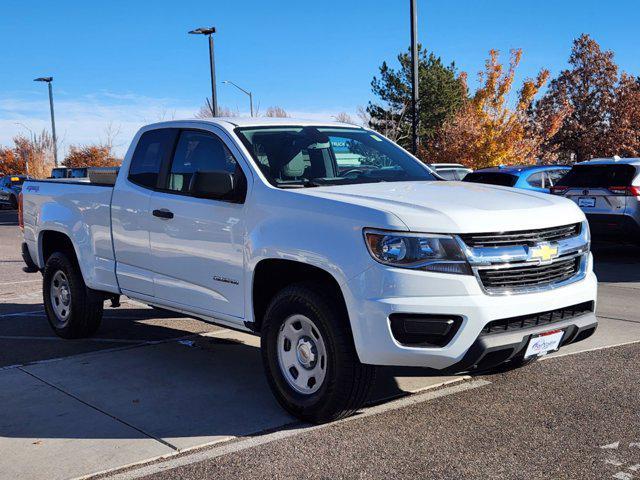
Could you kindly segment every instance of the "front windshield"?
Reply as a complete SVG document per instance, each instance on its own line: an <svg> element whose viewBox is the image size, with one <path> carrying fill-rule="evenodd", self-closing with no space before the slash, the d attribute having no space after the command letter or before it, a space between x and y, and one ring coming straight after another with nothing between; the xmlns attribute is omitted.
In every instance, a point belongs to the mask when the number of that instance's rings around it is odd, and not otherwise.
<svg viewBox="0 0 640 480"><path fill-rule="evenodd" d="M239 136L268 180L274 185L282 188L363 183L406 181L432 181L436 179L425 165L416 160L400 148L383 137L365 129L357 128L325 127L297 127L261 127L237 128L236 132Z"/></svg>

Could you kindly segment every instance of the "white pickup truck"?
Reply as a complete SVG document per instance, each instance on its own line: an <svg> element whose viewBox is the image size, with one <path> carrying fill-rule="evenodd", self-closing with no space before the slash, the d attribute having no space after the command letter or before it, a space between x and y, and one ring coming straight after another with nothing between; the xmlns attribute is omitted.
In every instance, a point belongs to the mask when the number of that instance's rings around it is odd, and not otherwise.
<svg viewBox="0 0 640 480"><path fill-rule="evenodd" d="M64 339L90 336L99 328L104 301L120 295L207 321L260 335L264 367L273 393L284 408L306 421L323 422L350 414L362 405L374 380L376 365L427 367L444 372L484 371L505 363L519 365L571 343L585 339L595 331L596 279L593 272L588 225L580 208L565 198L503 187L444 181L412 155L372 130L344 124L265 119L222 119L174 121L145 126L136 134L113 186L68 180L26 181L21 202L25 257L44 273L43 296L48 319L55 332Z"/></svg>

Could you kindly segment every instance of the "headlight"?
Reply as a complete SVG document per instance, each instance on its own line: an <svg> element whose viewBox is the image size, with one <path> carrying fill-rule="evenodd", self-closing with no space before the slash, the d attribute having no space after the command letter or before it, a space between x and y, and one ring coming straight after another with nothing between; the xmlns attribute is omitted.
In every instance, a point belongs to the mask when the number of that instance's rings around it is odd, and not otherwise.
<svg viewBox="0 0 640 480"><path fill-rule="evenodd" d="M389 232L365 229L364 233L368 250L375 260L383 264L403 268L407 268L446 273L463 274L472 274L463 252L453 237L446 235L399 232Z"/></svg>

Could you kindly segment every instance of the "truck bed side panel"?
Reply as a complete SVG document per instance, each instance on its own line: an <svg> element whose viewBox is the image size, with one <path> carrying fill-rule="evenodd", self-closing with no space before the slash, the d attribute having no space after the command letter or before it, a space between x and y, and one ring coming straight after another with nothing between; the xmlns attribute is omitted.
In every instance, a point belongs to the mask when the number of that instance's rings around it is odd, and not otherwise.
<svg viewBox="0 0 640 480"><path fill-rule="evenodd" d="M111 223L110 206L113 187L101 186L79 183L60 183L43 181L25 182L23 201L25 232L25 238L31 254L40 268L44 268L42 241L47 230L64 234L71 239L86 285L93 289L115 293L119 292L115 271L115 262L111 234Z"/></svg>

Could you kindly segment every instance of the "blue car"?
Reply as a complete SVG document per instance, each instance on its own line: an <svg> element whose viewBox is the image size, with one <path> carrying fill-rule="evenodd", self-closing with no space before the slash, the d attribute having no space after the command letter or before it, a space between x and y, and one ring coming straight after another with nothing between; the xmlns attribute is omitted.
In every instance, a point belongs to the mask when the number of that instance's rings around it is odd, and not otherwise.
<svg viewBox="0 0 640 480"><path fill-rule="evenodd" d="M480 169L466 175L463 181L468 182L489 184L519 188L536 191L550 193L550 188L556 184L559 180L571 170L571 166L559 165L528 165L524 166L503 166Z"/></svg>
<svg viewBox="0 0 640 480"><path fill-rule="evenodd" d="M23 182L31 177L23 175L8 175L0 178L0 207L4 206L8 206L12 209L18 209L18 196L21 191Z"/></svg>

